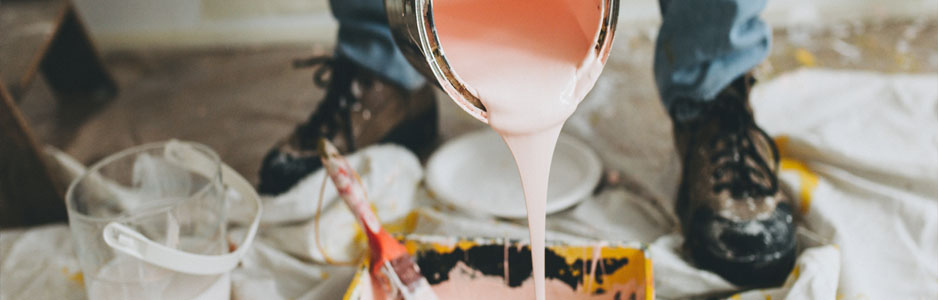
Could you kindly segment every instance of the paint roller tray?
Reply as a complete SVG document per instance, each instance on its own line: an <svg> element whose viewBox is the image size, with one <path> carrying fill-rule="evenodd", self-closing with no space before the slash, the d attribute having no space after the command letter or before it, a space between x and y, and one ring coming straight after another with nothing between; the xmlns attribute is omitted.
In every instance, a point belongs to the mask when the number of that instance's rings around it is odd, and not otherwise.
<svg viewBox="0 0 938 300"><path fill-rule="evenodd" d="M518 171L511 153L502 139L493 130L484 129L458 137L446 143L430 157L427 166L427 185L440 201L467 211L509 218L522 218L526 216L525 204ZM597 155L587 145L572 137L561 134L556 147L551 168L546 209L548 214L557 212L570 207L587 198L592 192L601 177L601 164Z"/></svg>
<svg viewBox="0 0 938 300"><path fill-rule="evenodd" d="M533 281L531 277L531 261L530 250L526 244L515 241L500 239L463 239L435 236L410 235L403 239L403 243L416 260L423 274L428 280L439 299L453 300L468 299L533 299ZM619 243L607 242L588 245L573 245L548 242L545 259L547 295L549 299L653 299L652 262L646 255L644 245L637 243ZM343 299L348 300L373 300L374 296L366 261L359 269Z"/></svg>

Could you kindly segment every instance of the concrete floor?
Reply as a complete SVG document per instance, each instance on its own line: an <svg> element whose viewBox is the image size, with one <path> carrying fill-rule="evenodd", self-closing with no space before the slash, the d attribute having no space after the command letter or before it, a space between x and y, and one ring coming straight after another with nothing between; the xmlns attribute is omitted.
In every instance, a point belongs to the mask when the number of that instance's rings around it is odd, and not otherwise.
<svg viewBox="0 0 938 300"><path fill-rule="evenodd" d="M41 79L19 104L40 141L62 149L87 164L132 145L175 138L200 142L212 147L230 165L255 183L261 158L271 145L287 134L312 111L324 92L311 83L312 69L295 70L290 67L292 59L329 53L327 45L233 49L160 51L144 50L105 53L104 58L121 86L119 97L97 108L78 108L56 102ZM671 142L670 124L658 102L651 75L651 61L655 30L632 30L620 29L612 55L602 77L584 105L600 105L606 101L589 99L614 98L629 109L594 110L586 117L595 128L625 128L619 133L634 143L618 148L616 155L626 157L629 170L646 170L639 183L662 196L670 195L676 182L679 167ZM938 22L932 19L840 24L821 27L790 28L776 31L771 56L756 72L764 79L801 67L816 67L854 69L888 72L938 72ZM442 136L448 138L484 126L463 113L440 93Z"/></svg>

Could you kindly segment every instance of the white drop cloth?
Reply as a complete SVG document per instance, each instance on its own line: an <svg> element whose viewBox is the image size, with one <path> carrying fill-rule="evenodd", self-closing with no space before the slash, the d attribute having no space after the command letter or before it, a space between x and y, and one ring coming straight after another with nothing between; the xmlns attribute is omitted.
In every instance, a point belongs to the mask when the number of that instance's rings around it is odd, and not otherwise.
<svg viewBox="0 0 938 300"><path fill-rule="evenodd" d="M758 121L772 136L778 136L785 156L782 179L798 201L803 221L798 237L804 249L788 282L781 288L749 291L737 295L745 299L938 299L938 77L934 75L888 75L842 71L801 70L758 85L752 103ZM316 172L287 194L264 199L265 212L258 242L232 276L234 299L341 299L354 272L354 263L364 246L351 215L328 183L326 188L318 228L314 219L323 173ZM657 297L665 299L707 295L733 295L734 287L716 275L692 267L677 254L681 241L668 217L655 208L650 195L623 187L612 187L569 210L548 217L549 238L583 243L597 239L647 242L653 262ZM395 146L371 147L349 157L353 165L359 170L380 217L392 230L431 234L524 238L528 237L524 224L463 214L439 204L420 185L423 174L415 155ZM21 230L8 230L0 233L0 299L80 299L85 297L67 226L57 225ZM590 133L574 126L573 131L585 139L614 140L618 136ZM591 144L602 154L604 143Z"/></svg>

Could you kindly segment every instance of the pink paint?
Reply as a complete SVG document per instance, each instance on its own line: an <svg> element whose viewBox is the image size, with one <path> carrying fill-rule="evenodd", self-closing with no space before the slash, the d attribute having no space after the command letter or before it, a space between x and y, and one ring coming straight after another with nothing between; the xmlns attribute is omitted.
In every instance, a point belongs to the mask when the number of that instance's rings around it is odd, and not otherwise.
<svg viewBox="0 0 938 300"><path fill-rule="evenodd" d="M548 180L552 155L562 126L595 82L603 63L596 55L593 43L598 33L603 5L600 0L522 0L514 1L492 0L443 0L434 2L433 17L443 51L455 73L475 91L487 109L489 124L501 135L513 154L520 173L525 196L532 251L535 299L545 299L544 252L545 210Z"/></svg>
<svg viewBox="0 0 938 300"><path fill-rule="evenodd" d="M597 269L597 265L601 258L601 250L605 243L599 242L593 247L592 260L591 265L590 272L586 278L588 278L586 287L587 291L592 289L592 285L595 280L596 276L595 276ZM583 273L586 274L586 272Z"/></svg>

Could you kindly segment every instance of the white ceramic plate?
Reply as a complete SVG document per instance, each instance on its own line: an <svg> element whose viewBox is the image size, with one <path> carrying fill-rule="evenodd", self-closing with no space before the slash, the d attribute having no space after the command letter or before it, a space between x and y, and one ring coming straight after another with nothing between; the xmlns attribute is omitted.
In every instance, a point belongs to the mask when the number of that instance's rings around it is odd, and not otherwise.
<svg viewBox="0 0 938 300"><path fill-rule="evenodd" d="M509 218L526 218L526 212L519 174L512 156L502 139L492 129L485 129L461 136L446 143L430 157L427 167L427 184L441 202L475 213L480 213ZM572 137L561 134L553 158L549 183L546 211L549 214L563 210L587 198L595 187L601 177L601 163L596 154L586 145Z"/></svg>

